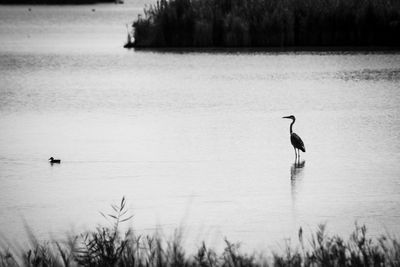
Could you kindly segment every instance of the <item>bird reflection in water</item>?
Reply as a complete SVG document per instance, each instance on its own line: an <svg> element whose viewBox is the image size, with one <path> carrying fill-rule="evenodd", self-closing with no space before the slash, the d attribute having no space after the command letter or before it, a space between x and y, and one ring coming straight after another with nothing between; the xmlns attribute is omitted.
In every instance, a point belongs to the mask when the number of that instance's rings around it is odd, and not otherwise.
<svg viewBox="0 0 400 267"><path fill-rule="evenodd" d="M296 180L296 178L302 175L303 169L305 165L305 160L299 161L296 160L291 166L290 172L291 174L291 181Z"/></svg>
<svg viewBox="0 0 400 267"><path fill-rule="evenodd" d="M296 160L291 166L290 170L291 184L291 192L293 204L293 208L294 208L296 201L297 194L299 190L299 185L304 175L304 172L305 160L299 161Z"/></svg>

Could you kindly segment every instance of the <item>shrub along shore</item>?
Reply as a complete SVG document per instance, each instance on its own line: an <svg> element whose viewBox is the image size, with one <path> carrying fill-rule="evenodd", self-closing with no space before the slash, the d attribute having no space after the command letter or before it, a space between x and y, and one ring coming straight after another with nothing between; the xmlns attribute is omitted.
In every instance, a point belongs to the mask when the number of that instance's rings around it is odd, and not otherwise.
<svg viewBox="0 0 400 267"><path fill-rule="evenodd" d="M74 236L69 236L66 241L39 242L32 233L28 232L31 243L20 247L5 243L0 237L0 267L17 266L122 266L144 267L181 266L205 267L284 266L400 266L400 242L397 238L386 235L374 239L369 237L365 226L356 226L354 231L347 240L335 235L328 235L324 225L320 225L316 231L309 237L303 237L303 233L300 227L297 245L293 246L289 242L283 251L277 252L260 251L250 254L241 252L239 244L225 240L225 247L221 254L201 243L195 252L190 255L181 244L182 235L178 230L172 239L168 240L157 234L150 236L137 235L134 231L130 230L122 234L119 226L133 217L127 214L124 197L119 205L112 205L113 213L106 215L102 214L111 224L107 227L98 227L94 230Z"/></svg>
<svg viewBox="0 0 400 267"><path fill-rule="evenodd" d="M298 47L311 46L315 47L344 46L357 46L368 47L372 46L391 47L400 48L400 1L395 0L248 0L160 0L156 4L150 5L144 9L144 16L140 15L133 23L135 41L127 46L142 47Z"/></svg>

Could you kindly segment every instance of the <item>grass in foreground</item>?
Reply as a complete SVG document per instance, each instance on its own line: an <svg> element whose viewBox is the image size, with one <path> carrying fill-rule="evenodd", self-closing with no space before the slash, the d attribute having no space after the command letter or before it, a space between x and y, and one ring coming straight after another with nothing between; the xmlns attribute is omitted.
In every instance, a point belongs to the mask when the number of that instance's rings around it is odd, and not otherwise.
<svg viewBox="0 0 400 267"><path fill-rule="evenodd" d="M302 229L300 227L298 245L294 247L287 245L284 252L272 252L272 257L260 256L256 253L248 254L241 252L239 244L233 243L225 240L225 247L222 253L218 254L203 243L199 247L193 254L189 254L181 245L181 236L178 231L173 240L166 240L155 234L151 236L140 236L129 230L123 234L119 230L120 224L130 219L125 208L126 200L123 198L119 206L111 205L115 213L103 216L112 220L112 225L108 227L99 227L94 230L71 237L65 242L51 242L39 243L31 233L31 244L21 248L13 248L10 244L2 245L0 249L0 266L132 266L136 267L189 266L203 267L276 266L400 266L400 244L398 239L388 236L383 236L377 239L373 239L367 236L367 230L365 226L356 226L354 231L346 242L342 237L326 235L325 225L320 225L318 229L305 243L303 239Z"/></svg>

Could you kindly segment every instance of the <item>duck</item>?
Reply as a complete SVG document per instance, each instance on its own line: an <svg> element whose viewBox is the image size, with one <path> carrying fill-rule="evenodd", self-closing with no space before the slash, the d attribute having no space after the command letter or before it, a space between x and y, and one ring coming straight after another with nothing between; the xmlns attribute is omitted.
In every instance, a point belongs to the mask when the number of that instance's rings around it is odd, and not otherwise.
<svg viewBox="0 0 400 267"><path fill-rule="evenodd" d="M60 164L61 162L61 160L59 159L55 159L52 157L50 157L49 160L50 163L53 164L55 163Z"/></svg>

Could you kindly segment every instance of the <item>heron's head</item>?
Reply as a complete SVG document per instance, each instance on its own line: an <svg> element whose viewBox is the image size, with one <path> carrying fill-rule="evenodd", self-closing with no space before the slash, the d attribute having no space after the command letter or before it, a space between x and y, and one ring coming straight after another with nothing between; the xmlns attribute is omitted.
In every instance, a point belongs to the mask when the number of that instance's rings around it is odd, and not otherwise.
<svg viewBox="0 0 400 267"><path fill-rule="evenodd" d="M290 116L281 117L283 118L292 119L294 121L295 120L295 116L294 115L290 115Z"/></svg>

